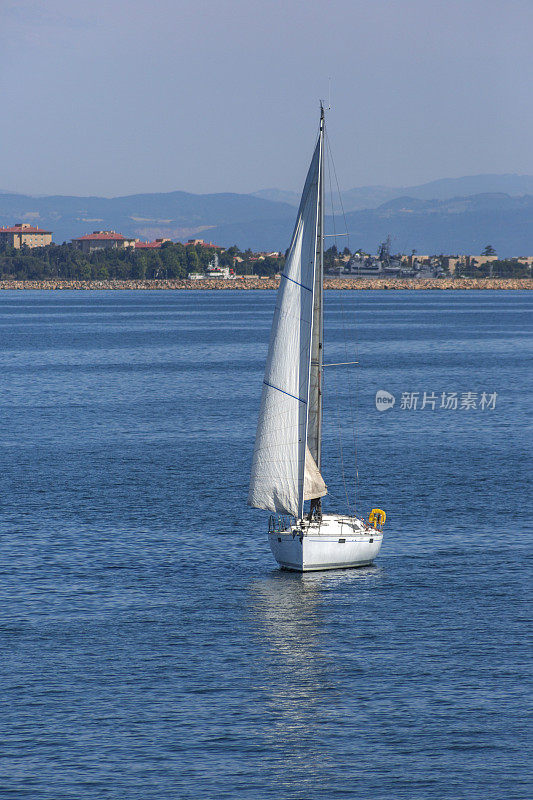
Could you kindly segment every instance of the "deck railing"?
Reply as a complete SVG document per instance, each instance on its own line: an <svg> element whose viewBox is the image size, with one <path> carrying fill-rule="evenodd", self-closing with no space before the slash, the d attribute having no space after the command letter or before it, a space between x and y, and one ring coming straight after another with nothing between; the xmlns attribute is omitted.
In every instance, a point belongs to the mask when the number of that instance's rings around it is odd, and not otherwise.
<svg viewBox="0 0 533 800"><path fill-rule="evenodd" d="M282 531L289 530L293 524L294 525L296 521L295 517L288 515L271 515L269 519L269 533L278 533Z"/></svg>

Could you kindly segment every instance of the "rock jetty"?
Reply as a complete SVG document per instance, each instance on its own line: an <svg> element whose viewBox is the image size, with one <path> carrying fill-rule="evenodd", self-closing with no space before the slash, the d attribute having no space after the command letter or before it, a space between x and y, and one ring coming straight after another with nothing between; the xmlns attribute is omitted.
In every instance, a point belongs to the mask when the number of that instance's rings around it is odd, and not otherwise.
<svg viewBox="0 0 533 800"><path fill-rule="evenodd" d="M255 278L226 280L220 279L190 280L169 279L165 280L96 280L92 281L51 279L47 280L0 280L0 290L242 290L277 289L279 285L279 277L272 278ZM361 278L325 278L324 289L347 290L520 290L533 289L533 278L510 279L475 279L471 278L411 279L362 279Z"/></svg>

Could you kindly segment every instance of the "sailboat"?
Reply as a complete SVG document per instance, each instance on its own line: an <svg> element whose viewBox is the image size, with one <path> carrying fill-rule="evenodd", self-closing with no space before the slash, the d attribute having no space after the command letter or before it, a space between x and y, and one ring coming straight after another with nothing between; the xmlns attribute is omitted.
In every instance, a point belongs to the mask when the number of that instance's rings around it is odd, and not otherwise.
<svg viewBox="0 0 533 800"><path fill-rule="evenodd" d="M251 506L273 512L269 520L268 537L273 555L282 568L300 572L363 566L371 563L381 549L385 511L373 508L367 522L354 514L322 513L322 499L328 492L322 473L323 317L324 193L324 147L325 131L324 110L321 103L319 133L304 187L292 238L278 292L267 357L252 465L248 502Z"/></svg>

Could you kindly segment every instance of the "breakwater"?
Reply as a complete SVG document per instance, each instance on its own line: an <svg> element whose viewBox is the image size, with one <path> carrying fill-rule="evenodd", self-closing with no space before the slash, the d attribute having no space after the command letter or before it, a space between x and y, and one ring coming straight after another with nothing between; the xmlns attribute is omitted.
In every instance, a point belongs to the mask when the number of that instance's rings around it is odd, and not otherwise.
<svg viewBox="0 0 533 800"><path fill-rule="evenodd" d="M229 290L244 290L277 289L279 285L279 277L263 279L259 278L226 280L219 279L191 280L174 279L158 280L95 280L91 281L50 279L46 280L0 280L0 290ZM533 289L533 278L483 279L466 278L418 279L360 279L348 278L324 278L324 289L347 290L491 290L516 290Z"/></svg>

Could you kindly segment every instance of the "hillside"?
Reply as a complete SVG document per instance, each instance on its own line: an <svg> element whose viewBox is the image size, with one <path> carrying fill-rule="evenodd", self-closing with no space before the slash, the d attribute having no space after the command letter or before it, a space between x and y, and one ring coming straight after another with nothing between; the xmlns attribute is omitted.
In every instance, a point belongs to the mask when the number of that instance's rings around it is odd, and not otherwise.
<svg viewBox="0 0 533 800"><path fill-rule="evenodd" d="M54 241L60 243L96 229L111 229L119 231L125 235L151 239L158 237L185 239L197 234L209 240L211 228L221 225L244 224L260 219L266 225L270 219L292 219L294 211L290 205L241 194L229 193L199 195L178 191L169 193L142 194L111 198L63 196L50 196L38 197L16 194L0 193L0 225L9 225L16 221L31 222L54 232Z"/></svg>
<svg viewBox="0 0 533 800"><path fill-rule="evenodd" d="M420 253L479 253L488 242L493 245L501 257L511 257L533 253L533 196L514 197L504 194L481 194L468 197L459 197L448 200L422 200L410 198L402 198L381 205L378 209L347 214L347 222L351 242L361 241L363 248L374 251L377 243L390 234L393 244L393 250L405 252L415 249Z"/></svg>
<svg viewBox="0 0 533 800"><path fill-rule="evenodd" d="M459 197L448 200L424 200L408 197L398 198L373 209L351 212L346 215L351 250L361 247L369 252L375 253L380 242L390 234L394 251L409 252L414 248L420 253L477 253L490 242L503 258L533 253L533 196L514 197L504 194L482 194L468 197ZM226 246L238 240L240 246L260 249L283 248L291 237L293 218L286 220L252 221L246 224L221 225L210 232L215 240ZM326 233L333 233L332 217L326 217ZM335 224L337 232L344 230L342 218L336 217ZM338 239L338 246L342 248L346 242L344 237Z"/></svg>

